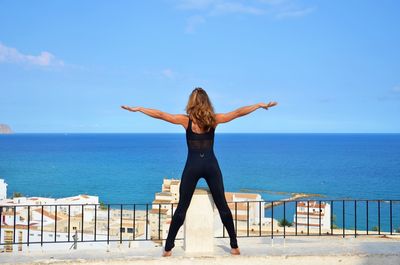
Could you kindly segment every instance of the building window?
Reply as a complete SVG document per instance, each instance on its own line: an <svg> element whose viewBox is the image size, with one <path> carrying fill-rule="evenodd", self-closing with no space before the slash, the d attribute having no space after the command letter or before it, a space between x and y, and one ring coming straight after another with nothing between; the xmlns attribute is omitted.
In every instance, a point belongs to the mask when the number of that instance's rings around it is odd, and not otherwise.
<svg viewBox="0 0 400 265"><path fill-rule="evenodd" d="M133 228L127 228L127 232L129 233L133 233Z"/></svg>
<svg viewBox="0 0 400 265"><path fill-rule="evenodd" d="M125 228L123 227L121 227L120 230L121 233L124 233L125 232Z"/></svg>

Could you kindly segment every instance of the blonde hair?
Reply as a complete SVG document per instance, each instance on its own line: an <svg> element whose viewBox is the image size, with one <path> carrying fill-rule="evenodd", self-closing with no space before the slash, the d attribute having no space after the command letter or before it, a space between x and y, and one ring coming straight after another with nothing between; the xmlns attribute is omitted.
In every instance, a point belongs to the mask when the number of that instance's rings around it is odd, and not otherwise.
<svg viewBox="0 0 400 265"><path fill-rule="evenodd" d="M216 122L214 110L213 106L205 90L200 87L196 87L192 92L189 97L189 99L185 110L191 120L195 120L195 123L202 129L207 131L211 127L215 127L215 122Z"/></svg>

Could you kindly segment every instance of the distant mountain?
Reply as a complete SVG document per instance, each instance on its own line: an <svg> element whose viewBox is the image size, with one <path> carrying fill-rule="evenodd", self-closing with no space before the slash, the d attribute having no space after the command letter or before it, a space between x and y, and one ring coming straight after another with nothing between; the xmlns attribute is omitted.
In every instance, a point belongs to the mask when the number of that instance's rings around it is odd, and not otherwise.
<svg viewBox="0 0 400 265"><path fill-rule="evenodd" d="M13 133L13 132L9 126L5 124L0 124L0 134L9 134Z"/></svg>

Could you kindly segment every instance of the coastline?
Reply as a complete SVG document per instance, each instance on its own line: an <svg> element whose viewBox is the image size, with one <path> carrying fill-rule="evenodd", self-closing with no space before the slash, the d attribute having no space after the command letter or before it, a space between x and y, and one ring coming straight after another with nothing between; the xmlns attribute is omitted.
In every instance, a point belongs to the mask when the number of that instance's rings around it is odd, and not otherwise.
<svg viewBox="0 0 400 265"><path fill-rule="evenodd" d="M321 197L322 198L326 197L326 195L315 193L295 192L275 191L270 190L256 189L243 188L239 190L241 191L239 192L257 193L261 193L260 194L264 193L274 195L282 195L291 196L289 197L277 200L273 200L274 202L274 206L278 206L284 203L285 202L289 202L301 199ZM272 207L272 203L270 202L264 205L264 209L268 209ZM268 202L268 200L265 201Z"/></svg>

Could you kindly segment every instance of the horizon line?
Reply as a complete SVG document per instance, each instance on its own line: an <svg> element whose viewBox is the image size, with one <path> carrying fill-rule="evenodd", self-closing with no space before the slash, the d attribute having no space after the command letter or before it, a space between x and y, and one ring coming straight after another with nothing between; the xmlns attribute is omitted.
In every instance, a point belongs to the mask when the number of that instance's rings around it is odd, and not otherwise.
<svg viewBox="0 0 400 265"><path fill-rule="evenodd" d="M0 134L1 135L5 135L28 134L186 134L186 132L12 132L14 133L10 133ZM214 133L217 134L400 134L400 132L217 132L219 133Z"/></svg>

